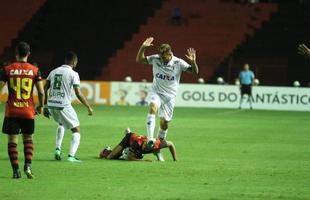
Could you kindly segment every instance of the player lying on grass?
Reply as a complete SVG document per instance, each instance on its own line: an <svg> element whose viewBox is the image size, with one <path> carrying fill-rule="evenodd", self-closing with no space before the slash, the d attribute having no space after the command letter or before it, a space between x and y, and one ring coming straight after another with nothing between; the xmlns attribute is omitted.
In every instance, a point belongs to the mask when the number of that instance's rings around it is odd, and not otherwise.
<svg viewBox="0 0 310 200"><path fill-rule="evenodd" d="M121 142L112 150L108 148L103 149L100 153L100 158L111 159L124 159L130 161L137 161L142 160L144 154L154 153L155 154L160 151L160 149L168 147L174 161L177 161L176 153L176 149L173 143L170 141L163 140L157 139L152 147L149 147L149 145L147 145L147 136L139 135L136 133L131 132L131 131L128 127L125 131L125 135Z"/></svg>

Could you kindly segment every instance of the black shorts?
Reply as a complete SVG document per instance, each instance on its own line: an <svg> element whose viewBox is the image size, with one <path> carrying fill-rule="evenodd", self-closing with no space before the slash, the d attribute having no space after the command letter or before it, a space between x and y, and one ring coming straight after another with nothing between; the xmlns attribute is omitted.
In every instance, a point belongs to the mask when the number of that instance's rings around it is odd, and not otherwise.
<svg viewBox="0 0 310 200"><path fill-rule="evenodd" d="M251 84L249 85L241 85L241 95L242 95L246 94L251 96L252 94L252 85Z"/></svg>
<svg viewBox="0 0 310 200"><path fill-rule="evenodd" d="M130 138L132 134L133 133L127 133L119 144L121 146L124 148L130 147Z"/></svg>
<svg viewBox="0 0 310 200"><path fill-rule="evenodd" d="M34 119L17 118L13 117L5 117L3 123L2 132L5 134L12 135L21 134L19 133L26 134L33 134L35 125Z"/></svg>

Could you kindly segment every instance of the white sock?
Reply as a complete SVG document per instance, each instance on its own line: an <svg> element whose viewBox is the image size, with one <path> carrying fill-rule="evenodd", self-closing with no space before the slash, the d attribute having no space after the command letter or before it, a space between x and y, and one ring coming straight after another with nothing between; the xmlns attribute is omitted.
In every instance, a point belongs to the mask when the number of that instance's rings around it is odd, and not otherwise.
<svg viewBox="0 0 310 200"><path fill-rule="evenodd" d="M60 125L59 125L56 131L56 148L61 149L63 139L65 131L64 127Z"/></svg>
<svg viewBox="0 0 310 200"><path fill-rule="evenodd" d="M155 122L155 115L153 114L148 114L147 116L146 123L147 121L146 125L148 137L148 139L152 139L154 138Z"/></svg>
<svg viewBox="0 0 310 200"><path fill-rule="evenodd" d="M157 137L161 140L164 140L165 139L167 135L168 129L166 130L159 129Z"/></svg>
<svg viewBox="0 0 310 200"><path fill-rule="evenodd" d="M158 161L164 162L165 161L163 155L162 156L161 152L159 152L156 154Z"/></svg>
<svg viewBox="0 0 310 200"><path fill-rule="evenodd" d="M74 157L79 146L80 142L80 133L76 132L72 134L72 138L71 143L69 155L73 157Z"/></svg>

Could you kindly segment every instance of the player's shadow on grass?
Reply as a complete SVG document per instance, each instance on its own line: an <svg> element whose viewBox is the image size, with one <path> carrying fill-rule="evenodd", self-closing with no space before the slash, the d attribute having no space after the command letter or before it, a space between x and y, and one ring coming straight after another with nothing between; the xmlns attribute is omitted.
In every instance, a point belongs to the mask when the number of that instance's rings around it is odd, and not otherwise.
<svg viewBox="0 0 310 200"><path fill-rule="evenodd" d="M0 179L3 180L3 179L10 180L15 180L11 177L13 176L0 176Z"/></svg>
<svg viewBox="0 0 310 200"><path fill-rule="evenodd" d="M110 161L108 162L115 161L121 161L122 162L126 160L122 159L109 159L111 160L102 158L96 157L95 156L91 158L93 158L93 159L105 161Z"/></svg>
<svg viewBox="0 0 310 200"><path fill-rule="evenodd" d="M57 160L56 160L52 158L48 159L44 159L38 158L40 159L35 159L32 161L37 162L44 162L49 161L56 162L67 161L67 159Z"/></svg>

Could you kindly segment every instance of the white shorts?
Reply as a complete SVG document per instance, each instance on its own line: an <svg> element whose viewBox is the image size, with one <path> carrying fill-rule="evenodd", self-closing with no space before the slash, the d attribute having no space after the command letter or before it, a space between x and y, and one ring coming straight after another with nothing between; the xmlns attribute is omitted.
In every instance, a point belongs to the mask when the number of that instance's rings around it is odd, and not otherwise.
<svg viewBox="0 0 310 200"><path fill-rule="evenodd" d="M160 118L164 118L166 121L170 121L172 120L175 103L175 98L168 98L166 97L153 92L149 92L147 97L149 104L152 103L154 103L158 108L158 115Z"/></svg>
<svg viewBox="0 0 310 200"><path fill-rule="evenodd" d="M58 108L50 108L49 106L49 111L54 120L59 124L61 124L63 125L65 129L70 129L78 127L80 124L79 120L75 111L73 107L71 105L62 109Z"/></svg>

